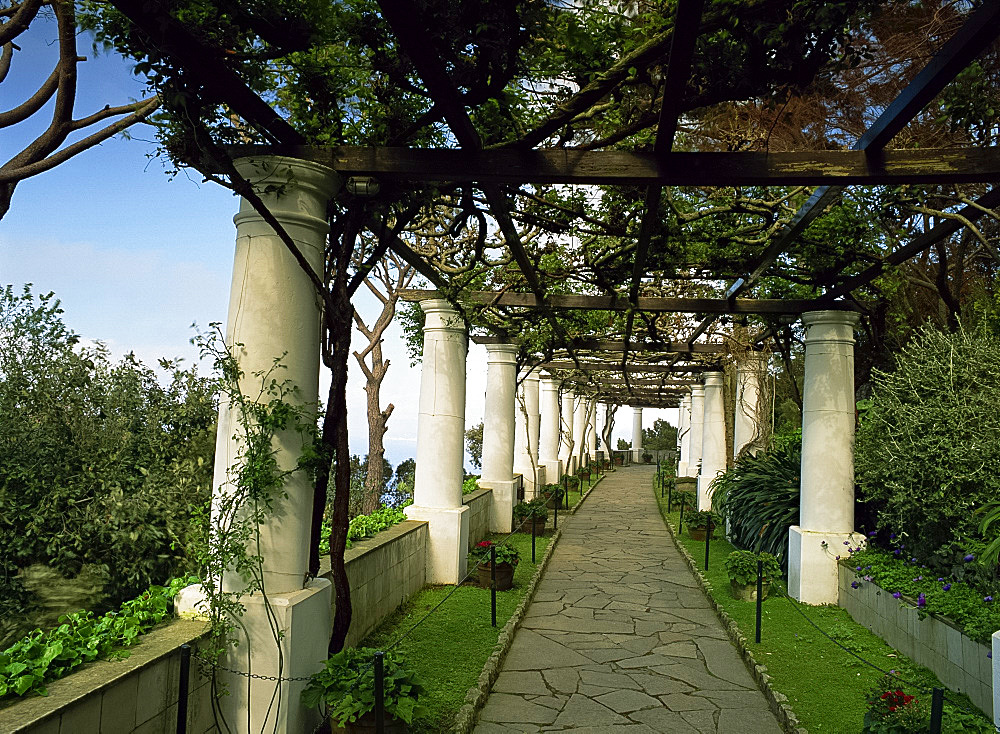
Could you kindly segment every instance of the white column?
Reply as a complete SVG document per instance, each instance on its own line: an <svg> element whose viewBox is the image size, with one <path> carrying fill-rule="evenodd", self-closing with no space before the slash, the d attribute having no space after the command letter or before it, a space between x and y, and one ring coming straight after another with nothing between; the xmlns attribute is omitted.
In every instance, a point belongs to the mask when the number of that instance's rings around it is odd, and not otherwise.
<svg viewBox="0 0 1000 734"><path fill-rule="evenodd" d="M701 470L699 474L697 494L699 510L712 510L712 492L711 483L720 474L726 471L726 451L725 418L723 399L723 386L724 374L720 372L709 372L705 374L704 395L704 420L702 428L702 451Z"/></svg>
<svg viewBox="0 0 1000 734"><path fill-rule="evenodd" d="M487 348L487 384L484 420L481 487L492 489L491 518L491 531L507 533L511 532L513 519L512 510L516 501L517 483L513 478L515 433L516 358L518 347L513 344L488 344Z"/></svg>
<svg viewBox="0 0 1000 734"><path fill-rule="evenodd" d="M703 434L705 389L703 384L697 383L691 387L691 413L689 434L690 438L688 477L698 477L702 458L702 444Z"/></svg>
<svg viewBox="0 0 1000 734"><path fill-rule="evenodd" d="M637 406L633 406L632 447L633 461L637 463L641 462L642 446L642 407Z"/></svg>
<svg viewBox="0 0 1000 734"><path fill-rule="evenodd" d="M466 576L469 524L468 507L462 504L467 344L466 328L458 314L446 300L435 299L420 302L425 315L424 339L417 427L417 462L414 486L414 503L404 510L408 518L429 521L429 542L426 555L427 571L426 581L430 584L454 584Z"/></svg>
<svg viewBox="0 0 1000 734"><path fill-rule="evenodd" d="M798 600L812 604L836 603L838 596L838 578L835 558L844 547L844 540L854 544L854 482L853 449L855 421L854 378L854 343L853 330L859 320L856 313L844 311L818 311L802 314L802 321L805 327L805 372L803 388L800 524L791 528L789 535L789 593Z"/></svg>
<svg viewBox="0 0 1000 734"><path fill-rule="evenodd" d="M586 453L587 433L587 415L589 400L583 395L574 395L574 420L573 425L574 447L573 451L576 462L576 469L582 468Z"/></svg>
<svg viewBox="0 0 1000 734"><path fill-rule="evenodd" d="M277 433L272 442L278 471L289 472L259 533L259 546L251 551L262 555L266 604L260 592L240 598L245 610L235 630L240 645L229 649L220 662L225 668L268 676L303 677L318 671L327 655L332 598L328 579L307 580L313 484L307 472L295 470L303 449L303 435L291 428ZM225 339L243 372L239 390L252 400L262 391L262 377L279 359L282 367L275 377L298 388L284 397L304 411L306 423L313 421L318 400L320 329L320 301L312 283L273 230L244 198L236 218L236 248ZM236 160L237 170L250 181L266 205L294 241L314 272L322 274L329 226L326 214L328 202L340 185L338 174L324 166L291 158L269 157ZM218 702L236 731L311 731L320 720L316 712L300 705L302 681L275 683L221 672L230 693ZM233 490L230 479L242 464L244 428L227 400L220 404L214 468L213 517ZM178 611L204 611L205 596L200 587L189 587L177 597ZM225 591L240 591L245 585L237 574L226 574L222 584ZM274 640L271 623L284 632L279 643Z"/></svg>
<svg viewBox="0 0 1000 734"><path fill-rule="evenodd" d="M678 436L679 446L677 472L677 477L687 477L690 457L690 441L691 397L689 392L682 398L681 403L678 409Z"/></svg>
<svg viewBox="0 0 1000 734"><path fill-rule="evenodd" d="M762 440L763 426L761 422L763 414L760 403L762 398L761 382L766 372L766 360L759 353L751 352L743 363L739 365L737 373L737 383L734 420L734 435L733 458L739 456L744 447L752 443L748 451L754 454L758 453L763 447L758 443Z"/></svg>
<svg viewBox="0 0 1000 734"><path fill-rule="evenodd" d="M545 467L546 475L546 481L551 482L560 481L563 471L563 465L559 455L560 439L560 423L559 382L550 377L542 377L540 381L540 417L539 462Z"/></svg>
<svg viewBox="0 0 1000 734"><path fill-rule="evenodd" d="M536 372L532 371L522 378L515 407L514 471L522 475L525 488L525 497L529 499L536 495L536 485L544 483L545 467L540 467L538 462L539 396L539 378Z"/></svg>
<svg viewBox="0 0 1000 734"><path fill-rule="evenodd" d="M604 459L610 458L606 451L603 439L603 433L605 425L607 405L599 401L596 405L595 427L596 435L596 449L604 452Z"/></svg>
<svg viewBox="0 0 1000 734"><path fill-rule="evenodd" d="M561 427L560 450L559 456L563 464L565 474L572 474L576 471L575 450L576 441L573 433L574 411L574 393L570 390L564 388L562 395L562 405L560 425ZM549 481L560 481L562 477L557 478L549 478Z"/></svg>
<svg viewBox="0 0 1000 734"><path fill-rule="evenodd" d="M597 440L597 416L598 404L594 398L588 402L588 413L586 450L591 460L596 460Z"/></svg>

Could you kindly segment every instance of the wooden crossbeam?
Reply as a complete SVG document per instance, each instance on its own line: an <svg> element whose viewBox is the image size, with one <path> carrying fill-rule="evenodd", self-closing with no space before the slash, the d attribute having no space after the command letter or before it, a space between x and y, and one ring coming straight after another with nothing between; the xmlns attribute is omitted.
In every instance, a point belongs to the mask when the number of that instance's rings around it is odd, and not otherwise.
<svg viewBox="0 0 1000 734"><path fill-rule="evenodd" d="M820 303L814 299L736 299L732 302L724 299L657 297L639 297L637 310L651 312L742 314L799 314L812 310L835 308L846 310L857 310L852 305L843 303ZM554 309L623 311L630 308L628 299L620 297L573 294L551 294L544 299L545 306ZM538 308L544 303L533 293L474 291L462 294L461 299L470 303L508 307ZM402 299L408 301L418 301L441 297L436 291L414 290L402 291Z"/></svg>
<svg viewBox="0 0 1000 734"><path fill-rule="evenodd" d="M727 345L699 343L692 345L682 342L654 342L642 341L629 343L628 348L630 352L671 353L724 354L728 352ZM572 338L570 342L575 350L610 352L623 352L625 348L625 341L593 338ZM471 335L471 340L475 343L484 345L518 343L516 338L480 335Z"/></svg>
<svg viewBox="0 0 1000 734"><path fill-rule="evenodd" d="M360 176L416 182L470 182L508 184L555 183L585 185L737 186L750 185L861 185L992 182L1000 179L1000 151L996 148L901 149L884 151L881 158L871 161L862 151L748 152L669 152L587 151L568 149L490 150L381 148L240 145L229 148L233 157L284 155L310 160L336 169L343 177Z"/></svg>
<svg viewBox="0 0 1000 734"><path fill-rule="evenodd" d="M695 384L696 380L667 380L633 379L629 381L632 387L647 388L651 387L667 389L672 389L683 388ZM589 378L579 377L570 377L565 379L563 383L591 384L601 387L607 387L611 388L623 385L621 379L597 376L590 376Z"/></svg>
<svg viewBox="0 0 1000 734"><path fill-rule="evenodd" d="M581 361L579 365L569 360L551 360L537 365L540 369L551 370L563 370L568 371L577 369L587 372L604 372L619 373L623 372L621 363L599 362L591 362ZM676 365L632 363L624 367L629 373L669 373L674 374L697 373L714 369L720 369L704 365Z"/></svg>

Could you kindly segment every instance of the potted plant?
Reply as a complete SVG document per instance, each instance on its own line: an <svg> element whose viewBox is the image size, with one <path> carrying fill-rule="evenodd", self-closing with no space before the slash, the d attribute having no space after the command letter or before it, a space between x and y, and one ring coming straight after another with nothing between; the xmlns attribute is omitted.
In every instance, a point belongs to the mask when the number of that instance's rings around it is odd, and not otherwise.
<svg viewBox="0 0 1000 734"><path fill-rule="evenodd" d="M579 481L589 481L591 473L591 469L589 465L579 469L577 473Z"/></svg>
<svg viewBox="0 0 1000 734"><path fill-rule="evenodd" d="M705 540L707 531L709 538L713 537L715 528L721 526L722 520L716 513L705 510L694 512L685 515L685 524L687 525L690 538L696 540Z"/></svg>
<svg viewBox="0 0 1000 734"><path fill-rule="evenodd" d="M621 466L623 465L624 457L621 455L617 455L614 457L614 461L617 466Z"/></svg>
<svg viewBox="0 0 1000 734"><path fill-rule="evenodd" d="M546 499L546 506L550 508L555 508L557 504L562 500L563 494L563 490L560 484L552 484L546 486L546 489L543 494Z"/></svg>
<svg viewBox="0 0 1000 734"><path fill-rule="evenodd" d="M735 599L746 601L756 601L757 591L757 570L758 560L762 561L763 577L761 593L763 599L767 597L770 580L780 578L781 568L776 558L771 554L766 552L756 553L745 550L737 550L729 554L724 563L727 574L730 580L732 594Z"/></svg>
<svg viewBox="0 0 1000 734"><path fill-rule="evenodd" d="M643 452L642 457L643 462L648 464L652 463L653 455L650 453Z"/></svg>
<svg viewBox="0 0 1000 734"><path fill-rule="evenodd" d="M580 481L579 477L571 475L567 477L566 484L567 488L571 490L575 490L579 487Z"/></svg>
<svg viewBox="0 0 1000 734"><path fill-rule="evenodd" d="M695 493L687 490L680 490L675 488L671 496L671 506L670 511L679 508L683 504L685 508L693 508L695 505Z"/></svg>
<svg viewBox="0 0 1000 734"><path fill-rule="evenodd" d="M491 551L495 553L496 565L495 569L496 589L499 591L510 590L513 586L514 569L521 559L518 550L512 546L504 544L495 544L491 541L482 541L475 546L469 560L478 564L478 577L480 586L490 589L494 570L491 564Z"/></svg>
<svg viewBox="0 0 1000 734"><path fill-rule="evenodd" d="M374 672L373 661L376 650L369 648L347 648L326 660L322 669L311 677L301 695L302 703L308 707L316 707L323 703L328 707L331 726L339 727L335 732L375 732L374 709ZM383 657L385 732L393 734L405 734L415 715L422 713L424 707L418 702L424 690L418 679L401 664L396 654L388 651Z"/></svg>
<svg viewBox="0 0 1000 734"><path fill-rule="evenodd" d="M545 498L539 497L530 501L517 503L513 509L513 515L522 531L527 532L531 532L532 521L534 521L536 534L544 531L548 515Z"/></svg>

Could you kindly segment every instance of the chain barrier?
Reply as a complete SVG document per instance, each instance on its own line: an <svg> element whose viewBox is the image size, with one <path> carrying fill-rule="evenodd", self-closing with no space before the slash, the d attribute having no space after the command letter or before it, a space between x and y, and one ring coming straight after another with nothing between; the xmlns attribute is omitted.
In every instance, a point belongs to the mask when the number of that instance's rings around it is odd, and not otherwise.
<svg viewBox="0 0 1000 734"><path fill-rule="evenodd" d="M222 665L217 662L202 656L192 651L192 657L200 662L210 666L214 670L220 670L246 678L276 682L283 681L291 682L300 681L309 681L313 676L298 677L270 676L255 674L230 668Z"/></svg>

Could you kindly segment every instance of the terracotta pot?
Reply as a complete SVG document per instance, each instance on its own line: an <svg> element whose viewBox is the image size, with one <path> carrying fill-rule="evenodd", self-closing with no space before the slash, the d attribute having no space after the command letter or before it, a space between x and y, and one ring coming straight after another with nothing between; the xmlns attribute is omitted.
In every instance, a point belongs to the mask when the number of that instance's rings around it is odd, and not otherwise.
<svg viewBox="0 0 1000 734"><path fill-rule="evenodd" d="M519 531L525 533L531 534L531 527L532 523L530 518L525 518L520 522ZM548 519L535 519L535 531L536 535L540 535L544 532L547 520Z"/></svg>
<svg viewBox="0 0 1000 734"><path fill-rule="evenodd" d="M510 590L513 586L514 566L508 563L498 563L496 567L496 589L499 591ZM491 584L491 565L488 563L480 563L477 568L479 585L484 588L490 588Z"/></svg>
<svg viewBox="0 0 1000 734"><path fill-rule="evenodd" d="M557 500L560 508L564 507L564 501L561 497L557 499L555 495L547 495L546 507L553 510L556 506Z"/></svg>
<svg viewBox="0 0 1000 734"><path fill-rule="evenodd" d="M731 580L731 592L733 597L737 600L755 602L757 597L757 585L755 581L747 585L738 584L735 580ZM767 598L769 589L769 582L765 579L762 585L762 600Z"/></svg>
<svg viewBox="0 0 1000 734"><path fill-rule="evenodd" d="M356 722L348 723L343 727L332 726L330 730L332 734L375 734L376 730L374 712L372 711L360 717ZM385 734L407 734L408 730L406 724L402 720L386 715L384 718L384 730Z"/></svg>
<svg viewBox="0 0 1000 734"><path fill-rule="evenodd" d="M688 533L691 539L699 541L704 541L706 537L706 528L689 528ZM714 538L714 532L715 528L714 527L709 535L709 538Z"/></svg>

